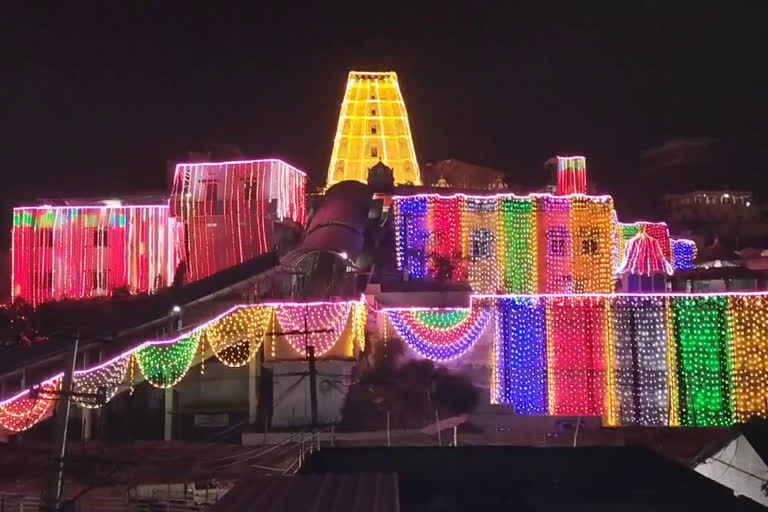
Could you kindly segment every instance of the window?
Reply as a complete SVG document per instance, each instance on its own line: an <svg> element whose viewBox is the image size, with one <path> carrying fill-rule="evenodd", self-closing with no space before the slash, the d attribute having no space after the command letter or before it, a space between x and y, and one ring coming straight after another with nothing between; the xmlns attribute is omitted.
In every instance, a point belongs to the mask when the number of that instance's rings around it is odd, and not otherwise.
<svg viewBox="0 0 768 512"><path fill-rule="evenodd" d="M205 182L205 195L204 200L205 202L214 203L217 199L217 182Z"/></svg>
<svg viewBox="0 0 768 512"><path fill-rule="evenodd" d="M378 155L377 147L376 146L372 146L371 149L371 157L377 157Z"/></svg>
<svg viewBox="0 0 768 512"><path fill-rule="evenodd" d="M371 99L373 100L377 99L376 98L375 94L371 94Z"/></svg>
<svg viewBox="0 0 768 512"><path fill-rule="evenodd" d="M599 253L598 244L597 240L593 239L588 239L586 240L582 240L582 253L587 254L594 255Z"/></svg>
<svg viewBox="0 0 768 512"><path fill-rule="evenodd" d="M377 134L377 129L375 125L371 125L370 131L371 129L371 134Z"/></svg>
<svg viewBox="0 0 768 512"><path fill-rule="evenodd" d="M39 245L42 247L53 247L54 243L54 236L52 228L44 228L40 230L40 234Z"/></svg>
<svg viewBox="0 0 768 512"><path fill-rule="evenodd" d="M579 228L579 237L581 238L582 254L587 254L592 255L599 254L599 245L598 243L600 231L596 228L587 227Z"/></svg>
<svg viewBox="0 0 768 512"><path fill-rule="evenodd" d="M91 286L93 290L107 290L107 277L108 275L107 270L94 270L92 273L92 281Z"/></svg>
<svg viewBox="0 0 768 512"><path fill-rule="evenodd" d="M99 228L93 229L93 241L92 245L95 247L108 247L108 228L103 227Z"/></svg>
<svg viewBox="0 0 768 512"><path fill-rule="evenodd" d="M53 271L42 272L36 271L34 274L35 283L39 283L40 288L45 289L51 289L53 284Z"/></svg>
<svg viewBox="0 0 768 512"><path fill-rule="evenodd" d="M244 196L246 199L250 198L253 192L254 185L252 181L246 179L244 180L243 181L243 188Z"/></svg>
<svg viewBox="0 0 768 512"><path fill-rule="evenodd" d="M493 233L487 229L477 229L472 231L471 236L471 257L472 261L489 258L492 252Z"/></svg>
<svg viewBox="0 0 768 512"><path fill-rule="evenodd" d="M377 112L375 108L374 107L371 111L371 115L374 116L378 115L377 114Z"/></svg>
<svg viewBox="0 0 768 512"><path fill-rule="evenodd" d="M566 256L568 232L565 227L554 227L547 230L547 249L550 256Z"/></svg>

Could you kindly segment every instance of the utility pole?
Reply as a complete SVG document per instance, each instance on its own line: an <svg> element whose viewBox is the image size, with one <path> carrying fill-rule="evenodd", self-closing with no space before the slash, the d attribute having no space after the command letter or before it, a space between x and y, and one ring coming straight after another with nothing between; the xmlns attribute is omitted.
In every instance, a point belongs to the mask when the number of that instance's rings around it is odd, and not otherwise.
<svg viewBox="0 0 768 512"><path fill-rule="evenodd" d="M52 451L49 467L49 473L43 490L42 509L51 512L58 510L62 490L63 472L67 433L70 410L70 394L72 390L72 383L78 351L79 334L74 337L71 363L66 367L62 380L62 386L58 402L56 406L56 436Z"/></svg>
<svg viewBox="0 0 768 512"><path fill-rule="evenodd" d="M311 418L313 431L317 428L318 420L317 387L316 384L316 377L317 373L315 355L315 347L309 344L308 311L305 308L304 323L305 349L308 360L309 379L310 391Z"/></svg>
<svg viewBox="0 0 768 512"><path fill-rule="evenodd" d="M72 390L73 380L79 345L79 334L75 334L73 341L71 364L66 365L62 380L61 390L57 391L43 391L38 387L31 389L29 394L30 398L37 400L57 400L55 415L56 415L56 432L49 463L49 469L44 482L43 493L41 501L41 510L48 512L54 512L60 509L59 505L61 500L66 443L70 409L70 402L72 397L90 400L95 404L105 405L106 401L106 387L99 387L97 393L79 393Z"/></svg>
<svg viewBox="0 0 768 512"><path fill-rule="evenodd" d="M309 330L308 323L308 307L305 307L304 324L304 329L302 330L268 332L266 335L281 335L286 336L304 334L305 351L308 362L308 371L310 391L311 422L313 431L316 430L318 423L317 375L315 351L315 347L309 343L309 334L322 333L334 332L330 328Z"/></svg>

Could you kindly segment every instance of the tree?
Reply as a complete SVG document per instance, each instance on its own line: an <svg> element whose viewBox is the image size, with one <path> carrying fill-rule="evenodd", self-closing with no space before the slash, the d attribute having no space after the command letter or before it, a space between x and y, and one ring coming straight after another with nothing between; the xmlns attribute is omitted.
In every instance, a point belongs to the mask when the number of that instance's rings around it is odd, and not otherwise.
<svg viewBox="0 0 768 512"><path fill-rule="evenodd" d="M479 399L478 393L469 378L454 374L428 360L417 360L403 361L404 347L400 340L394 339L389 341L373 354L371 365L350 388L342 412L342 428L354 430L376 430L385 428L389 411L391 424L399 428L420 428L434 421L434 410L443 418L469 413L477 406Z"/></svg>

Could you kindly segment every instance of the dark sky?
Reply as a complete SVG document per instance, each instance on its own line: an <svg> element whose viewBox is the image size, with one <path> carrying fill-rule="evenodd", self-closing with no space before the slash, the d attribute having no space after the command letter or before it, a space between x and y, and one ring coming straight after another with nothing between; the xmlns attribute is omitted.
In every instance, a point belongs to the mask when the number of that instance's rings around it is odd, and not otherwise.
<svg viewBox="0 0 768 512"><path fill-rule="evenodd" d="M309 171L316 183L324 180L347 72L352 69L397 71L409 111L418 158L422 162L453 157L506 170L512 183L542 186L546 181L542 163L552 154L574 152L586 154L591 176L603 191L615 194L619 212L655 217L656 204L663 191L720 184L759 190L766 184L768 92L766 2L719 2L715 9L696 2L534 2L536 10L512 4L500 11L494 4L474 3L475 9L374 2L358 2L353 9L326 2L312 8L285 1L281 10L261 6L223 8L220 1L203 10L186 3L153 2L163 8L143 9L150 2L52 3L66 6L19 13L4 11L0 25L1 125L4 228L9 226L10 206L37 197L118 193L164 189L166 160L196 143L218 142L239 144L251 157L277 156ZM710 156L684 169L665 168L641 158L644 152L674 138L704 138Z"/></svg>

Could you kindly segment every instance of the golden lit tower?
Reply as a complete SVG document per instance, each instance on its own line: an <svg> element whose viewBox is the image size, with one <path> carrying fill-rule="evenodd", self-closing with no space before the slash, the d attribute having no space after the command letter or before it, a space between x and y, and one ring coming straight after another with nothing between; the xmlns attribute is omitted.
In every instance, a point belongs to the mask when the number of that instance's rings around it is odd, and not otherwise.
<svg viewBox="0 0 768 512"><path fill-rule="evenodd" d="M367 182L368 169L380 161L393 169L395 184L411 183L415 185L421 185L420 174L413 143L406 109L395 72L363 72L351 71L349 75L346 91L342 104L328 172L327 187L346 179Z"/></svg>

